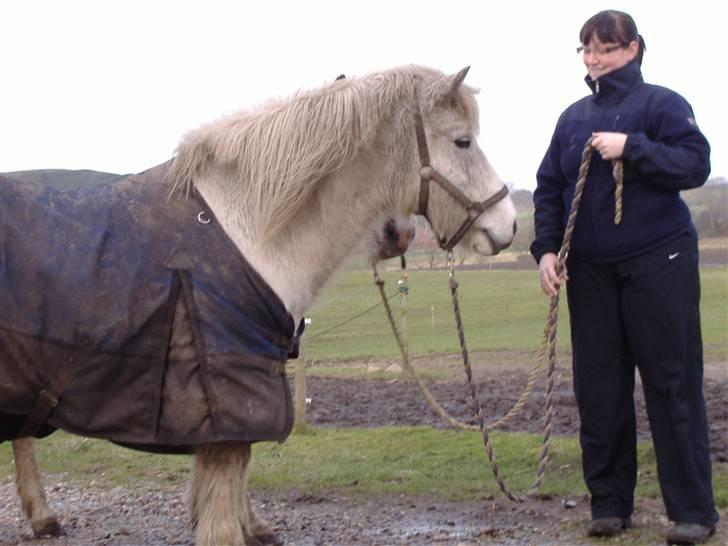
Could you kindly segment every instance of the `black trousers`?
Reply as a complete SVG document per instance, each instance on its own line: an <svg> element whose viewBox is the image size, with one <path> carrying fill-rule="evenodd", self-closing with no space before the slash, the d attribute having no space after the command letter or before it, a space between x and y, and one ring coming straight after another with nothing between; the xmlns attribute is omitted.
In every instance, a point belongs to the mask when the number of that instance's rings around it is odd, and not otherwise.
<svg viewBox="0 0 728 546"><path fill-rule="evenodd" d="M640 372L656 455L659 481L668 516L672 521L713 525L718 518L713 499L707 419L703 394L703 360L699 309L700 291L697 240L694 234L687 234L656 250L615 263L597 264L570 258L567 264L568 274L567 291L572 338L574 387L581 420L580 437L585 481L590 492L593 517L628 517L633 512L637 467L635 410L633 398L636 366Z"/></svg>

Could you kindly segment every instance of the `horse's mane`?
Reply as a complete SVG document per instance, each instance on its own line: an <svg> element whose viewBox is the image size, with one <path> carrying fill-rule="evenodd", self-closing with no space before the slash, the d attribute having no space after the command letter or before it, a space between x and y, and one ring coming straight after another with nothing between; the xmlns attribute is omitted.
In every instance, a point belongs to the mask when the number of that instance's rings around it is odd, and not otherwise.
<svg viewBox="0 0 728 546"><path fill-rule="evenodd" d="M418 95L420 102L438 78L446 78L443 73L426 67L406 66L357 78L337 81L312 91L300 92L288 99L269 102L256 110L239 112L189 132L178 147L169 174L174 189L188 191L197 176L203 175L213 167L228 169L235 174L232 179L243 187L245 197L257 210L259 234L274 236L291 217L297 213L314 191L319 180L345 166L374 139L379 122L386 116L411 116ZM463 97L463 105L470 111L472 102Z"/></svg>

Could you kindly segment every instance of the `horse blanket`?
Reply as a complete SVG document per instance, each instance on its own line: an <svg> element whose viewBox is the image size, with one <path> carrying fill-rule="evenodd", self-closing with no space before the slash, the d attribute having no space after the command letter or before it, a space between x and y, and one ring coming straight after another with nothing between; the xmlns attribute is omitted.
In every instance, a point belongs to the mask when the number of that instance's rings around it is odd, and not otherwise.
<svg viewBox="0 0 728 546"><path fill-rule="evenodd" d="M22 436L48 434L57 428L149 451L188 452L194 445L224 441L284 440L292 428L292 402L284 365L295 341L294 322L276 295L231 242L200 195L171 195L166 176L169 162L132 176L88 171L29 171L0 175L0 442ZM169 351L175 309L182 300L193 336L194 357L175 361Z"/></svg>

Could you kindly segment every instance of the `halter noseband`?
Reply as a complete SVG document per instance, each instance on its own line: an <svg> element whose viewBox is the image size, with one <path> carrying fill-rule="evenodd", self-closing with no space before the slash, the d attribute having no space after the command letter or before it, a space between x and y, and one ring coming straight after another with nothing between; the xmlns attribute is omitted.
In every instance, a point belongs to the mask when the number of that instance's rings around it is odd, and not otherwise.
<svg viewBox="0 0 728 546"><path fill-rule="evenodd" d="M421 164L420 173L420 189L417 213L425 217L432 228L440 248L448 252L452 250L482 213L497 203L508 195L508 189L504 185L496 194L481 202L475 202L471 200L459 189L440 173L431 164L422 117L419 108L415 114L415 127L418 150ZM467 217L452 237L448 240L443 236L439 236L435 231L434 226L427 213L429 198L429 183L432 181L436 183L459 203L466 211Z"/></svg>

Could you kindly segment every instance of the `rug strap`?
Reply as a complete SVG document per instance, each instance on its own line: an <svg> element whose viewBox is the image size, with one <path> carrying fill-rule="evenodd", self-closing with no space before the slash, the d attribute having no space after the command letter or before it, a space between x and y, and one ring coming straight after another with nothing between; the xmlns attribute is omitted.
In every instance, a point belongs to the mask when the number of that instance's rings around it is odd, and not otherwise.
<svg viewBox="0 0 728 546"><path fill-rule="evenodd" d="M23 423L17 435L18 438L34 436L45 423L51 412L58 404L58 398L46 389L42 389L39 394L34 405L25 421Z"/></svg>
<svg viewBox="0 0 728 546"><path fill-rule="evenodd" d="M94 353L93 345L88 338L79 339L77 352L66 358L64 364L53 378L40 391L33 406L21 427L16 437L27 437L34 436L46 422L54 408L58 405L59 400L69 385L79 374L88 363Z"/></svg>

